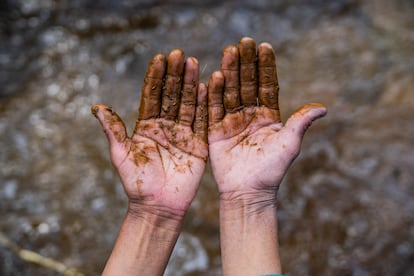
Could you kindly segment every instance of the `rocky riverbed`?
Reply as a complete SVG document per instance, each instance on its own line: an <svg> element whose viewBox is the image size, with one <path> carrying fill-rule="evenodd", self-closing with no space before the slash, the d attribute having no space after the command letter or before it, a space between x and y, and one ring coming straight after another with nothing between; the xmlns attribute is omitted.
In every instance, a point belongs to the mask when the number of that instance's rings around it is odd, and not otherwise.
<svg viewBox="0 0 414 276"><path fill-rule="evenodd" d="M110 163L106 140L96 120L90 114L90 104L101 102L110 105L124 118L131 132L136 117L142 82L148 61L154 54L181 47L188 56L196 56L200 62L202 82L206 82L213 71L219 68L222 48L245 36L272 43L276 52L280 85L280 103L284 120L299 106L308 102L322 102L328 106L329 115L313 125L305 138L301 154L288 173L279 192L279 226L282 262L285 275L414 275L414 269L414 64L414 5L412 1L361 0L227 1L155 1L75 0L71 1L33 0L2 1L0 7L0 230L21 247L60 261L89 275L99 275L112 248L126 208L126 200L120 181ZM212 174L208 168L198 194L187 216L183 231L165 275L221 275L220 261L217 192ZM0 275L56 275L52 271L23 261L7 248L0 246Z"/></svg>

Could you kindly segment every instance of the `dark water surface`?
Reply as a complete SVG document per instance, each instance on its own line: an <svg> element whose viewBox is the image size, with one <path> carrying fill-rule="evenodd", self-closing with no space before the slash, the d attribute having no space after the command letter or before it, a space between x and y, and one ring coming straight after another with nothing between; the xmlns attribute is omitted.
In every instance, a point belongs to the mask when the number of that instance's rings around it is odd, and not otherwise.
<svg viewBox="0 0 414 276"><path fill-rule="evenodd" d="M273 45L277 54L281 109L285 119L295 109L306 102L319 101L328 105L329 116L313 125L305 138L301 154L290 170L279 192L279 225L282 261L286 275L414 275L414 4L411 0L388 1L384 0L288 1L206 1L197 5L190 1L99 1L2 0L0 7L0 230L20 246L61 261L89 275L99 275L112 248L126 208L126 201L120 181L110 163L106 140L96 120L90 114L90 104L100 102L111 105L126 121L131 131L135 121L142 82L148 61L156 53L182 47L187 56L199 57L204 83L220 63L221 50L246 35ZM166 275L221 275L218 227L217 193L213 177L208 169L186 220L183 233L176 247ZM0 247L0 275L56 275L49 270L22 261L7 248Z"/></svg>

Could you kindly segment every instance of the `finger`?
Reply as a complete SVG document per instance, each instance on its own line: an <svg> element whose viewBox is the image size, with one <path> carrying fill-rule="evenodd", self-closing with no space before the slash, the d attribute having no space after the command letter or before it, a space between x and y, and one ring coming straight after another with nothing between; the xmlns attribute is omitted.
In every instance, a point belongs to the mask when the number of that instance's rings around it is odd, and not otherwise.
<svg viewBox="0 0 414 276"><path fill-rule="evenodd" d="M138 120L144 120L159 117L161 106L161 101L162 83L166 68L166 58L164 54L159 54L154 56L150 62L144 80L144 84L142 88L141 97L141 101L139 111Z"/></svg>
<svg viewBox="0 0 414 276"><path fill-rule="evenodd" d="M194 124L193 128L195 135L204 141L207 142L207 135L208 121L207 100L207 89L206 87L202 82L199 86L198 90L197 99L197 104L195 117Z"/></svg>
<svg viewBox="0 0 414 276"><path fill-rule="evenodd" d="M222 120L224 116L223 96L224 86L224 77L221 71L215 71L211 76L209 80L208 89L208 123L210 127Z"/></svg>
<svg viewBox="0 0 414 276"><path fill-rule="evenodd" d="M91 109L92 114L98 119L101 124L104 131L108 139L111 148L118 144L122 143L126 140L127 136L126 129L124 124L120 117L109 107L101 104L94 104Z"/></svg>
<svg viewBox="0 0 414 276"><path fill-rule="evenodd" d="M279 110L278 99L278 94L279 88L277 76L276 67L275 56L272 47L269 43L261 43L258 48L258 69L259 87L258 92L259 104L260 104L272 109Z"/></svg>
<svg viewBox="0 0 414 276"><path fill-rule="evenodd" d="M223 100L224 105L226 112L234 112L240 109L240 103L239 80L239 53L237 47L233 46L229 46L223 50L223 54L221 68L224 76L225 82L225 86Z"/></svg>
<svg viewBox="0 0 414 276"><path fill-rule="evenodd" d="M256 45L254 40L247 37L243 37L239 42L238 46L240 57L240 87L241 105L245 106L257 105L257 84L256 61Z"/></svg>
<svg viewBox="0 0 414 276"><path fill-rule="evenodd" d="M303 106L296 111L289 118L286 123L285 128L288 133L293 133L301 139L313 121L326 115L327 114L327 110L325 106L319 103L311 103Z"/></svg>
<svg viewBox="0 0 414 276"><path fill-rule="evenodd" d="M176 49L171 51L168 57L167 66L167 71L164 88L162 92L162 101L161 112L160 117L170 120L176 120L178 114L180 95L181 90L182 86L182 78L184 67L184 53L181 49Z"/></svg>
<svg viewBox="0 0 414 276"><path fill-rule="evenodd" d="M181 96L181 101L179 109L178 120L181 124L188 126L192 125L195 114L197 98L197 93L199 78L199 65L197 59L191 57L186 60L184 72L183 88Z"/></svg>

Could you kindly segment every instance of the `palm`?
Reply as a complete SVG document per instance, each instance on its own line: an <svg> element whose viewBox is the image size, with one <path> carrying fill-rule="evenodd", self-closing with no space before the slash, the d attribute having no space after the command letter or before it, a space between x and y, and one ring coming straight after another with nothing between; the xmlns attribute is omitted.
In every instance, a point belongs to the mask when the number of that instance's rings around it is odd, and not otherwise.
<svg viewBox="0 0 414 276"><path fill-rule="evenodd" d="M195 135L190 127L182 126L176 123L162 119L150 119L138 123L136 132L132 139L128 139L120 151L112 153L112 159L119 172L128 197L135 202L140 201L160 206L167 206L172 209L185 210L194 196L203 173L207 156L207 143Z"/></svg>
<svg viewBox="0 0 414 276"><path fill-rule="evenodd" d="M126 133L125 126L120 117L109 108L103 105L96 105L92 107L92 111L100 121L108 138L110 144L111 160L118 171L130 202L140 206L165 209L183 215L194 197L203 173L208 155L207 136L207 91L203 84L198 85L199 67L196 59L188 58L185 62L182 50L172 50L167 61L164 55L156 55L150 62L144 82L138 119L133 135L129 138Z"/></svg>
<svg viewBox="0 0 414 276"><path fill-rule="evenodd" d="M210 128L210 156L213 167L214 174L219 185L220 192L241 191L258 190L268 187L272 188L280 181L283 176L282 172L284 172L296 155L297 145L298 141L294 139L286 139L286 135L281 123L274 120L274 113L270 110L263 107L250 107L247 112L244 110L234 114L227 114L222 122ZM234 127L235 121L239 121L237 130ZM229 136L229 129L234 131Z"/></svg>
<svg viewBox="0 0 414 276"><path fill-rule="evenodd" d="M252 194L263 191L275 194L279 184L288 167L298 154L302 137L306 129L313 120L325 114L327 110L320 104L307 104L293 114L284 127L280 119L278 99L278 82L276 74L276 66L274 53L270 45L266 43L260 44L256 55L256 47L254 41L249 38L243 38L239 43L238 47L230 46L223 51L222 70L214 73L210 79L208 96L209 100L209 151L213 172L221 193Z"/></svg>

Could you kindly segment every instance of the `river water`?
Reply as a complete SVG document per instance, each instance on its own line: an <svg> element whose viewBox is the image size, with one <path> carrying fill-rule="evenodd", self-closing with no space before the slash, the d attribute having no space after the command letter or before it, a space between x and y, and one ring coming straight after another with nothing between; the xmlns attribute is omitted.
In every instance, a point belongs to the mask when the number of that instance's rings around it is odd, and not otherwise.
<svg viewBox="0 0 414 276"><path fill-rule="evenodd" d="M305 138L301 154L289 171L279 191L279 226L282 264L286 275L414 275L414 3L409 0L387 1L338 0L332 1L312 0L204 1L202 5L188 1L143 1L85 0L63 1L41 0L2 0L0 7L0 230L20 246L60 261L89 275L99 275L112 248L126 208L126 201L120 181L110 163L106 140L96 120L90 114L90 104L101 102L110 105L124 118L131 132L136 117L141 85L148 61L156 53L182 47L187 56L195 56L200 60L202 81L206 82L210 74L219 67L222 48L245 36L272 43L276 51L281 91L280 103L284 119L301 104L318 101L327 105L330 114L311 127ZM183 230L165 275L221 275L218 224L217 190L211 172L207 169L200 189L187 216ZM56 275L52 271L21 260L7 248L0 246L0 275Z"/></svg>

